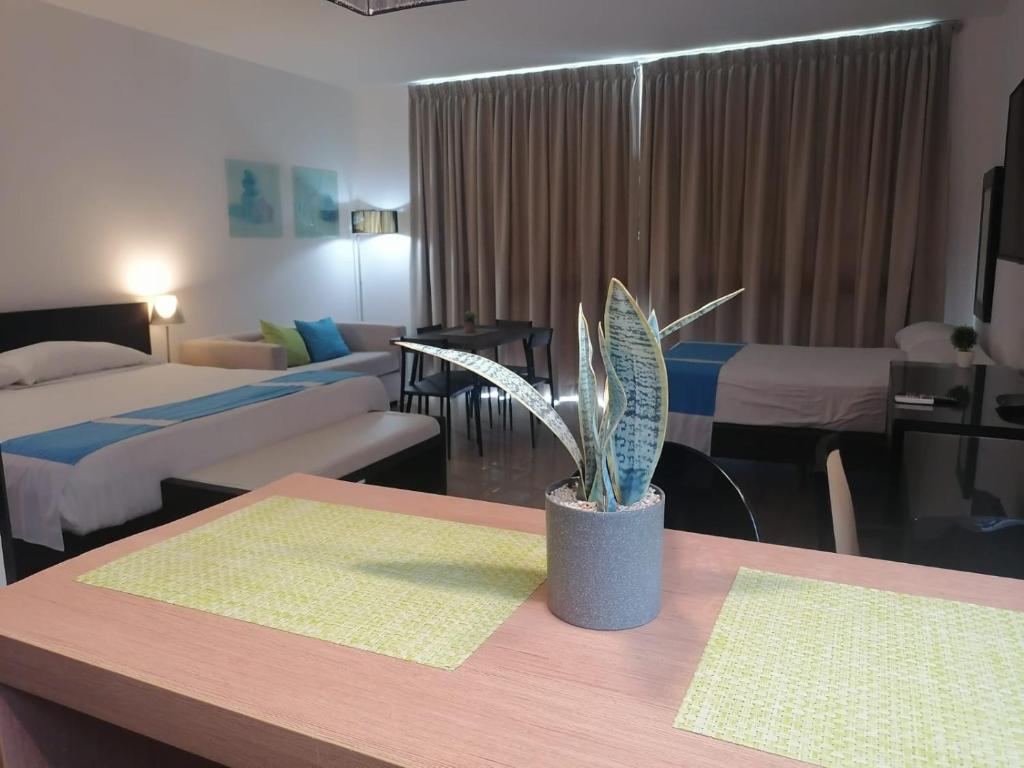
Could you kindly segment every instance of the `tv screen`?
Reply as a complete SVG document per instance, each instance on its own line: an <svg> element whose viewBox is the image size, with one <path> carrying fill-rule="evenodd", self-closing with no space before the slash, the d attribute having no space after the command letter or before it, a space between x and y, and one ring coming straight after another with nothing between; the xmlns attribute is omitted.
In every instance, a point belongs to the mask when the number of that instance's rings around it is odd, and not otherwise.
<svg viewBox="0 0 1024 768"><path fill-rule="evenodd" d="M1003 200L999 252L1002 257L1024 262L1024 80L1013 92L1010 99L1004 166Z"/></svg>

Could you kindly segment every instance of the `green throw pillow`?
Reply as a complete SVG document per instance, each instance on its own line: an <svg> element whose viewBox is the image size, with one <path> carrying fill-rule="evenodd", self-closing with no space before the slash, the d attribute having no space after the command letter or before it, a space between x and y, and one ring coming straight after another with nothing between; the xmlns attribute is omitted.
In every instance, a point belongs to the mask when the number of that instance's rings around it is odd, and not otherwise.
<svg viewBox="0 0 1024 768"><path fill-rule="evenodd" d="M310 364L311 360L303 339L296 329L282 327L260 319L261 328L265 342L282 346L286 351L288 367Z"/></svg>

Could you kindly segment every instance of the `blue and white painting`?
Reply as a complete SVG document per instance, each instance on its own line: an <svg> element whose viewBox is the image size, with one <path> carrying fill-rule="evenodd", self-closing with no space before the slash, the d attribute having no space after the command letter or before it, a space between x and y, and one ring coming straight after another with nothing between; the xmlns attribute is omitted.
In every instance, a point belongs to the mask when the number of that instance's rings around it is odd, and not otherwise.
<svg viewBox="0 0 1024 768"><path fill-rule="evenodd" d="M336 171L295 166L293 170L293 195L295 235L300 238L335 237L340 236L338 196L338 176Z"/></svg>
<svg viewBox="0 0 1024 768"><path fill-rule="evenodd" d="M277 238L283 235L281 215L279 167L275 164L228 159L225 164L228 194L228 212L231 237L244 238Z"/></svg>

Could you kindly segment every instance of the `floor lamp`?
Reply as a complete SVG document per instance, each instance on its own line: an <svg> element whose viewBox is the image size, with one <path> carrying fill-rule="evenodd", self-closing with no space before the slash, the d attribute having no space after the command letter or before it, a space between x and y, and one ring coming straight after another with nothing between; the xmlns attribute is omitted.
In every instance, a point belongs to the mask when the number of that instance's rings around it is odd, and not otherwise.
<svg viewBox="0 0 1024 768"><path fill-rule="evenodd" d="M152 307L150 321L150 326L164 326L165 334L167 363L171 362L170 326L184 323L184 318L180 310L176 296L169 294L155 297L152 301Z"/></svg>
<svg viewBox="0 0 1024 768"><path fill-rule="evenodd" d="M357 288L358 315L359 321L365 321L360 240L362 236L389 234L394 234L398 232L398 212L393 210L365 209L352 211L351 218L351 226L352 232L355 237L355 256L354 263Z"/></svg>

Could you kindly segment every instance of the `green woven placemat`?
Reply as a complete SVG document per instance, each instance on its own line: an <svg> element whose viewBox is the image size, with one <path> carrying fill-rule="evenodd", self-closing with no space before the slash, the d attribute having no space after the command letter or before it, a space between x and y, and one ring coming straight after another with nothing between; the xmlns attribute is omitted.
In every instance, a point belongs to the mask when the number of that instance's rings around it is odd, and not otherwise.
<svg viewBox="0 0 1024 768"><path fill-rule="evenodd" d="M1024 614L976 605L741 569L727 598L674 724L678 728L823 766L861 767L906 766L1017 768L1024 765Z"/></svg>
<svg viewBox="0 0 1024 768"><path fill-rule="evenodd" d="M513 531L284 497L272 497L112 562L78 578L82 582L441 668L454 669L464 662L546 578L545 537Z"/></svg>

